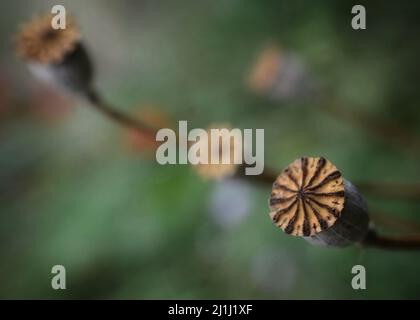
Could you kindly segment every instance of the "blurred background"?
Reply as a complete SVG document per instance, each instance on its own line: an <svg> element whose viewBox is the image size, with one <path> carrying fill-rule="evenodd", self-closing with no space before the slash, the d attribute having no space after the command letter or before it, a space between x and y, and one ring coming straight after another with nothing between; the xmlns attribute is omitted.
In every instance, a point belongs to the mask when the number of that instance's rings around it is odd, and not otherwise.
<svg viewBox="0 0 420 320"><path fill-rule="evenodd" d="M62 4L77 18L84 40L96 67L96 85L108 101L134 116L146 112L160 121L166 116L173 121L188 120L190 128L207 127L212 123L229 123L235 128L265 128L265 165L279 172L299 156L324 156L334 163L350 181L420 182L419 150L414 146L400 148L407 141L380 138L359 126L322 111L321 105L340 101L340 111L365 113L379 121L390 122L420 137L419 45L420 5L414 1L303 1L202 0L174 1L44 1L0 1L0 298L31 298L248 299L420 298L420 253L357 248L333 249L313 247L301 239L288 236L272 224L268 215L269 186L252 185L240 178L216 182L205 181L187 166L160 166L128 132L96 113L82 101L61 94L31 77L24 63L14 55L12 38L19 25L37 13L49 12L53 4ZM366 195L370 210L386 217L406 219L420 225L420 208L417 202ZM365 4L367 12L367 30L357 32L351 28L351 7L356 4ZM51 290L51 267L57 264L65 265L67 273L67 290ZM367 272L367 290L353 291L351 268L356 264L365 265ZM267 86L265 82L277 60L263 57L267 49L282 61L280 75ZM268 59L262 76L250 81L250 73L261 59Z"/></svg>

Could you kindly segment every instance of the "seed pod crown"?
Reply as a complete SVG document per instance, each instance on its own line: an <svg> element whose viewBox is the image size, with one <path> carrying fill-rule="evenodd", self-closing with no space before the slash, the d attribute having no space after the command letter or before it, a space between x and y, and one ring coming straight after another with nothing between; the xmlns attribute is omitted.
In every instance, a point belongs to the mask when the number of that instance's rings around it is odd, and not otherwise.
<svg viewBox="0 0 420 320"><path fill-rule="evenodd" d="M340 171L330 162L324 158L320 158L302 157L291 164L279 175L274 183L269 203L270 209L270 216L273 222L285 232L292 235L309 237L329 228L333 225L340 216L344 206L344 182Z"/></svg>
<svg viewBox="0 0 420 320"><path fill-rule="evenodd" d="M53 29L51 23L53 16L52 14L47 14L45 15L36 17L32 20L21 26L19 31L15 37L15 44L17 52L25 61L43 64L51 64L60 63L66 55L74 50L80 38L79 30L74 20L71 16L67 17L66 29Z"/></svg>

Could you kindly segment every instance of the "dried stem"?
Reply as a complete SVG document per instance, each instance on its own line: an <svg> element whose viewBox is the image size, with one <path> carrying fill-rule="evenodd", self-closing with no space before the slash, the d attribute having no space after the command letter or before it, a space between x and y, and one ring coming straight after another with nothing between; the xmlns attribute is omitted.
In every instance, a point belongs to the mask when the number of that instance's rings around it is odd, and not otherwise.
<svg viewBox="0 0 420 320"><path fill-rule="evenodd" d="M93 107L111 120L125 127L130 128L135 130L141 134L154 143L157 144L155 137L157 130L151 127L140 120L129 116L117 110L105 102L97 92L92 90L85 95Z"/></svg>

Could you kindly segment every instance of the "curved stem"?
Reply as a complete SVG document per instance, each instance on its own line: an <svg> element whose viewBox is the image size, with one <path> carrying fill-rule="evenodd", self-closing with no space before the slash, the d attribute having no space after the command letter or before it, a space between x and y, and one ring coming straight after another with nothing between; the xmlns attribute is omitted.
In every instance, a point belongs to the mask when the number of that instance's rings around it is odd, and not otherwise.
<svg viewBox="0 0 420 320"><path fill-rule="evenodd" d="M90 90L90 91L86 93L86 97L93 107L111 120L121 125L135 130L144 136L155 144L157 144L155 137L156 135L157 129L151 127L143 122L139 120L129 116L115 109L104 101L98 93L94 90Z"/></svg>

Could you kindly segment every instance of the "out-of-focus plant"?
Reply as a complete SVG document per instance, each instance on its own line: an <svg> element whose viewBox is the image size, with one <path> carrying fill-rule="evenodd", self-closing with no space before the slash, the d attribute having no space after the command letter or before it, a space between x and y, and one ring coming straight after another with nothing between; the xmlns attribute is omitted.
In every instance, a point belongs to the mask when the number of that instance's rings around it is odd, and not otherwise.
<svg viewBox="0 0 420 320"><path fill-rule="evenodd" d="M290 166L277 177L268 168L261 176L255 177L241 176L238 170L241 166L224 164L195 165L194 169L202 178L223 181L228 178L237 177L246 178L252 182L263 182L274 186L270 199L271 219L287 233L305 237L311 242L342 246L355 243L387 249L420 249L420 238L393 238L381 236L369 225L369 218L366 205L363 198L352 184L344 180L336 167L326 160L305 157ZM94 70L90 57L81 40L81 36L73 18L68 16L66 29L53 29L51 25L52 16L48 14L37 18L22 26L15 39L16 51L28 65L35 76L57 87L87 100L90 105L113 121L130 130L131 140L135 146L140 140L142 148L157 146L155 135L160 126L165 125L162 119L149 118L143 114L141 118L131 117L106 104L93 85ZM320 96L317 86L299 58L292 54L284 54L273 46L262 53L249 80L250 87L258 93L266 94L276 99L294 99L301 96L308 97ZM360 117L365 120L367 115L356 115L352 113L343 118L370 128L383 137L387 131L371 122L367 123L360 121ZM376 191L384 189L369 186ZM221 150L209 150L211 154ZM387 194L392 188L385 188Z"/></svg>

